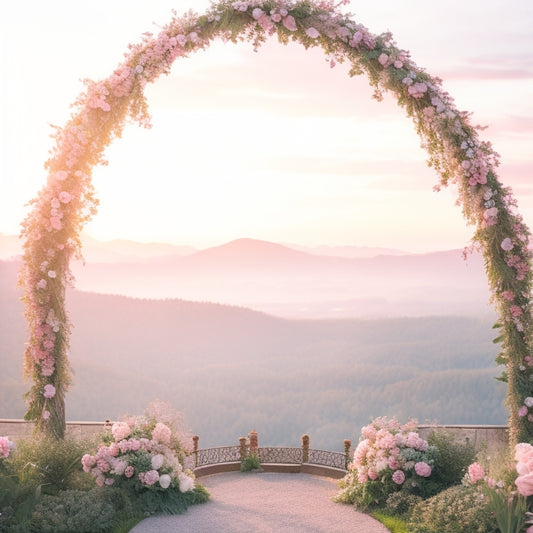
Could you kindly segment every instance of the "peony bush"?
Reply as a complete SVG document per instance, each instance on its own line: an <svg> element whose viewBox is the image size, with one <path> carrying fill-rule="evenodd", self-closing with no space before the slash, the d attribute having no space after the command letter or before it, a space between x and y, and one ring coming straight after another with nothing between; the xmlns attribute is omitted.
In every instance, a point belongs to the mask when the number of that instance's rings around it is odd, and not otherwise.
<svg viewBox="0 0 533 533"><path fill-rule="evenodd" d="M370 424L362 428L360 441L354 452L353 460L348 467L348 473L340 483L340 490L336 497L337 501L355 504L357 508L364 509L384 503L390 493L401 490L424 494L424 487L430 478L435 461L436 449L428 444L428 442L420 437L416 430L417 422L412 420L403 425L393 418L381 417L376 419Z"/></svg>

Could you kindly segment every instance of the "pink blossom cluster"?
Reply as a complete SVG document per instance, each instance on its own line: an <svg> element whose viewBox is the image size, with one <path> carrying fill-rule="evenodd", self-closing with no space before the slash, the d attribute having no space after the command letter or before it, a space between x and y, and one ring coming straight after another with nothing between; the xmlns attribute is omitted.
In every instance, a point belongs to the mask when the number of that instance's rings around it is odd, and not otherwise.
<svg viewBox="0 0 533 533"><path fill-rule="evenodd" d="M353 460L349 467L350 471L354 473L358 483L363 483L380 479L386 475L392 475L392 480L399 485L403 484L408 476L430 477L431 471L430 461L425 453L428 449L428 444L426 440L422 439L416 431L416 421L411 421L406 424L402 425L396 420L383 417L374 420L371 424L362 428L360 441L354 453Z"/></svg>
<svg viewBox="0 0 533 533"><path fill-rule="evenodd" d="M526 261L522 260L520 256L512 254L506 259L506 264L511 268L513 268L516 272L516 279L520 281L525 279L529 271L529 266Z"/></svg>
<svg viewBox="0 0 533 533"><path fill-rule="evenodd" d="M526 397L523 402L523 404L518 410L518 416L521 417L526 417L527 415L529 422L533 422L533 414L529 414L529 409L533 408L533 397Z"/></svg>
<svg viewBox="0 0 533 533"><path fill-rule="evenodd" d="M116 482L123 483L138 483L142 487L149 488L156 485L164 489L168 489L174 479L176 485L183 492L194 488L194 479L183 472L182 466L177 456L175 447L172 443L172 431L166 424L159 422L153 424L143 418L130 418L129 420L112 424L111 432L114 441L107 445L101 445L95 455L85 454L81 460L84 471L93 475L98 486L110 485ZM136 459L141 456L149 459L151 468L144 470L138 470L134 465L138 463Z"/></svg>
<svg viewBox="0 0 533 533"><path fill-rule="evenodd" d="M518 476L515 481L515 484L519 493L526 497L533 495L533 446L528 443L520 443L515 446L515 455L514 457L517 462L516 469Z"/></svg>
<svg viewBox="0 0 533 533"><path fill-rule="evenodd" d="M0 438L0 458L6 458L9 456L11 448L10 442L8 438L9 437L3 436L1 437Z"/></svg>

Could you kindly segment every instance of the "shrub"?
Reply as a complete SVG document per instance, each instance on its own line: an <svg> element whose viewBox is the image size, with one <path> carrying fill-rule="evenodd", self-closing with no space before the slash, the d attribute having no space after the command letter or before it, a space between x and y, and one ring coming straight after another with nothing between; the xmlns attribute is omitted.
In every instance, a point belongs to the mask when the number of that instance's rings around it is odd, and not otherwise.
<svg viewBox="0 0 533 533"><path fill-rule="evenodd" d="M428 438L428 444L436 449L435 462L431 478L435 484L435 493L439 492L453 485L459 484L464 476L468 467L474 460L476 455L476 451L472 443L468 443L459 442L451 432L443 430L432 431Z"/></svg>
<svg viewBox="0 0 533 533"><path fill-rule="evenodd" d="M250 454L243 459L241 463L241 469L240 467L241 472L247 472L260 469L260 462L259 457L255 454Z"/></svg>
<svg viewBox="0 0 533 533"><path fill-rule="evenodd" d="M401 490L412 492L425 496L434 492L434 482L430 479L437 449L431 446L416 433L416 421L412 420L406 424L402 425L394 419L382 417L362 428L360 441L354 453L353 461L348 468L348 473L339 484L341 490L336 497L336 501L355 504L361 510L384 504L389 494Z"/></svg>
<svg viewBox="0 0 533 533"><path fill-rule="evenodd" d="M411 509L409 525L411 533L498 533L494 518L483 495L471 487L458 485L449 488L432 497L417 504Z"/></svg>
<svg viewBox="0 0 533 533"><path fill-rule="evenodd" d="M408 517L411 511L416 505L422 501L421 497L405 491L399 491L401 492L396 492L389 495L386 501L385 509L389 514Z"/></svg>

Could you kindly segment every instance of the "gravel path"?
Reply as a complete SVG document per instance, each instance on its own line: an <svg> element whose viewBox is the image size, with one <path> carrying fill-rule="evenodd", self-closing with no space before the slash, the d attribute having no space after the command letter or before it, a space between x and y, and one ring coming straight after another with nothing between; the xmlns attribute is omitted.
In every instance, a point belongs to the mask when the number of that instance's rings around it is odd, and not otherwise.
<svg viewBox="0 0 533 533"><path fill-rule="evenodd" d="M270 473L247 473L234 472L203 477L199 481L209 490L211 497L207 503L190 507L184 515L156 516L145 519L132 529L132 533L165 533L169 532L192 533L311 533L388 533L387 529L380 523L369 516L355 511L352 506L333 502L332 498L337 490L336 480L304 474Z"/></svg>

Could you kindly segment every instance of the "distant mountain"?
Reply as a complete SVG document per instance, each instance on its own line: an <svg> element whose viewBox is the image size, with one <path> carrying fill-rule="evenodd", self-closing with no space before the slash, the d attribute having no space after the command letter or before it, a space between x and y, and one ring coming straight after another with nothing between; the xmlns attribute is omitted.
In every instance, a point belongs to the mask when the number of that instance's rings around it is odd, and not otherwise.
<svg viewBox="0 0 533 533"><path fill-rule="evenodd" d="M145 298L177 298L243 306L276 315L293 318L328 318L412 316L451 314L467 314L474 315L490 313L489 294L481 257L474 253L465 263L460 250L417 254L376 255L369 257L350 257L359 249L352 247L339 250L345 257L329 255L335 248L320 247L324 253L309 253L292 247L254 239L238 239L222 245L199 251L191 248L162 244L144 244L127 241L112 241L106 244L86 238L84 252L86 261L72 263L77 288L85 291ZM17 243L10 237L0 235L0 250L10 257Z"/></svg>
<svg viewBox="0 0 533 533"><path fill-rule="evenodd" d="M312 446L327 449L341 449L344 437L357 442L360 427L376 416L417 417L420 421L447 424L504 424L507 416L503 403L505 385L493 379L499 372L493 361L498 349L491 341L493 317L453 317L395 318L379 320L286 320L239 307L178 300L146 300L68 290L66 298L73 327L69 357L74 371L72 388L67 397L68 420L103 420L141 412L151 400L159 398L182 410L192 431L199 434L201 447L235 444L252 429L258 430L263 445L298 445L301 434L310 433ZM3 371L0 376L0 418L20 418L25 411L21 395L30 387L21 380L22 360L27 328L15 283L18 264L0 261L0 351Z"/></svg>
<svg viewBox="0 0 533 533"><path fill-rule="evenodd" d="M379 255L385 255L389 256L394 255L409 255L410 252L394 249L379 247L355 246L330 246L324 245L313 247L300 245L289 243L282 243L287 247L310 254L349 258L366 258L375 257Z"/></svg>

